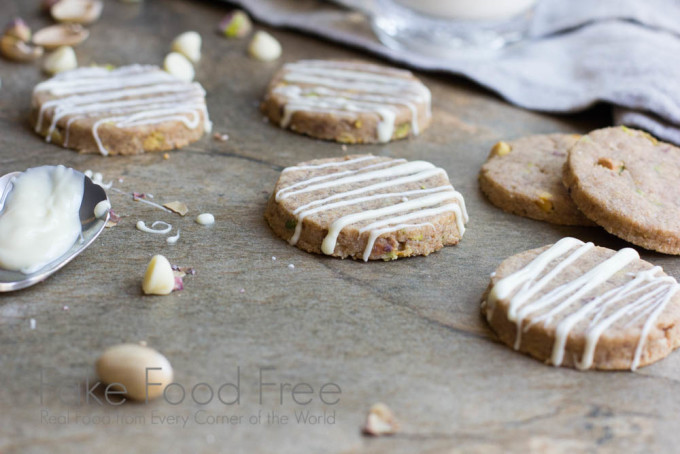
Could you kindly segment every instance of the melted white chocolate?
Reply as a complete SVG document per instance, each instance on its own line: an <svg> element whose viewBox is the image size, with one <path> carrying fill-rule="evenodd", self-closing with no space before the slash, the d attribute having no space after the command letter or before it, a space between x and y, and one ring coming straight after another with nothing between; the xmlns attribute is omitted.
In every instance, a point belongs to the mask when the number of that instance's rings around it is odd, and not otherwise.
<svg viewBox="0 0 680 454"><path fill-rule="evenodd" d="M407 162L402 159L382 160L373 156L362 156L352 159L313 165L296 166L284 169L283 174L294 172L304 172L305 177L279 189L275 195L275 201L282 201L292 196L330 190L331 194L315 198L292 211L296 221L295 231L288 243L296 245L301 235L305 219L316 214L355 206L370 202L380 201L380 208L353 212L334 218L321 245L322 253L333 255L338 237L344 228L359 223L359 234L366 234L366 244L362 258L367 261L371 255L376 239L385 234L399 230L426 227L435 228L431 222L412 223L416 220L433 217L443 213L452 212L460 235L464 234L468 217L463 198L450 184L429 188L421 185L421 189L399 190L400 186L416 182L424 182L430 178L447 175L444 170L424 161ZM389 192L379 192L391 189Z"/></svg>
<svg viewBox="0 0 680 454"><path fill-rule="evenodd" d="M598 341L604 331L613 327L624 328L631 326L645 318L631 365L631 371L638 367L646 339L654 322L680 287L674 278L663 275L660 266L631 274L631 280L598 296L589 298L597 288L640 257L634 249L624 248L575 279L552 289L538 298L531 299L545 288L565 269L594 248L593 243L585 243L573 238L564 238L540 254L522 269L498 281L490 291L485 307L487 318L491 319L497 303L501 299L509 299L507 317L516 324L515 350L521 348L521 334L536 324L555 325L555 337L551 358L552 365L558 366L562 364L569 335L578 323L587 323L585 347L581 359L574 362L579 369L591 368ZM523 324L529 318L530 323Z"/></svg>
<svg viewBox="0 0 680 454"><path fill-rule="evenodd" d="M394 134L398 106L404 106L411 111L411 130L415 136L419 133L418 105L424 104L427 118L431 115L431 95L429 89L412 77L411 72L367 64L352 62L316 60L304 60L299 62L284 65L283 84L275 88L273 92L286 98L280 125L284 128L289 125L294 114L299 111L334 114L341 117L353 117L358 113L366 113L375 114L378 118L376 135L379 142L388 142Z"/></svg>
<svg viewBox="0 0 680 454"><path fill-rule="evenodd" d="M83 175L61 165L30 168L15 178L0 218L0 267L28 274L37 271L60 257L68 251L81 234L80 209L84 188Z"/></svg>
<svg viewBox="0 0 680 454"><path fill-rule="evenodd" d="M34 94L44 92L57 97L40 105L36 127L37 132L43 131L44 113L52 109L52 118L46 136L48 142L61 119L66 119L63 145L68 146L70 127L75 121L88 118L96 119L92 127L93 137L102 156L109 154L98 134L98 129L102 124L111 123L120 129L178 120L191 130L198 127L203 115L205 128L208 132L211 127L204 99L206 93L199 83L186 83L176 78L154 66L132 65L111 70L100 67L81 68L65 72L37 85L34 90Z"/></svg>

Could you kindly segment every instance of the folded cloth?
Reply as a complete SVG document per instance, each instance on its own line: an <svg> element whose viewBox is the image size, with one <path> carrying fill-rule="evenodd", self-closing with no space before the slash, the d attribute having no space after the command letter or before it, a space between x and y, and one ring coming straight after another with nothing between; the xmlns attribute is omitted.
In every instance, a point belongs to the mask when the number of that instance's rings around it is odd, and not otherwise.
<svg viewBox="0 0 680 454"><path fill-rule="evenodd" d="M663 139L680 144L680 56L680 2L673 0L570 0L541 0L535 11L530 33L530 39L482 56L439 59L413 52L392 50L380 43L371 30L369 18L373 5L372 0L335 0L345 6L359 10L363 14L318 0L231 0L247 10L257 19L268 24L296 29L372 52L390 60L422 70L443 71L465 76L495 92L510 102L528 109L565 113L583 110L598 102L607 102L615 106L613 122L643 128Z"/></svg>

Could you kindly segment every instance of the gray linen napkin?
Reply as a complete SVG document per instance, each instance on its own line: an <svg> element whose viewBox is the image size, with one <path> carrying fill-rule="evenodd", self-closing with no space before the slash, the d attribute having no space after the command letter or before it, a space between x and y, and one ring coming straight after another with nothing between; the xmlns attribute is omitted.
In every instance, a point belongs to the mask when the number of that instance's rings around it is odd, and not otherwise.
<svg viewBox="0 0 680 454"><path fill-rule="evenodd" d="M390 60L419 69L442 71L465 76L495 92L510 102L528 109L564 113L580 111L602 100L614 105L613 122L642 128L665 140L680 144L680 0L542 0L536 9L530 33L531 39L484 56L472 58L463 57L444 60L409 52L392 50L382 45L373 34L367 16L373 7L372 0L335 0L347 6L360 9L364 15L318 0L231 0L246 9L257 19L268 24L296 29L367 50Z"/></svg>

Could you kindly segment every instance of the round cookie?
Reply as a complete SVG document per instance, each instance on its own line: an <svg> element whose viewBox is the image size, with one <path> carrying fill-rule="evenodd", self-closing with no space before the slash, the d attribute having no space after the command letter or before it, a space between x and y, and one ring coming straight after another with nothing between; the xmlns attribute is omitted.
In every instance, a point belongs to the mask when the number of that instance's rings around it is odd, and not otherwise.
<svg viewBox="0 0 680 454"><path fill-rule="evenodd" d="M322 60L304 60L284 65L273 78L261 107L270 120L281 127L316 138L347 143L378 143L417 135L429 125L431 116L431 95L429 89L408 71L358 61Z"/></svg>
<svg viewBox="0 0 680 454"><path fill-rule="evenodd" d="M482 191L494 205L510 213L555 224L591 226L596 225L580 212L569 196L562 182L563 166L566 160L568 150L574 145L580 136L573 134L530 135L510 142L498 142L492 149L479 174L479 183Z"/></svg>
<svg viewBox="0 0 680 454"><path fill-rule="evenodd" d="M276 234L304 251L335 256L367 260L391 260L406 256L426 255L447 245L456 245L463 235L468 218L463 198L451 185L444 170L424 161L411 161L366 155L354 155L341 158L322 159L306 162L284 169L266 208L265 217Z"/></svg>
<svg viewBox="0 0 680 454"><path fill-rule="evenodd" d="M113 69L101 67L85 67L65 72L39 84L34 88L32 100L32 120L37 132L51 142L86 153L100 153L104 155L131 155L151 151L161 151L179 148L197 140L211 127L205 102L205 91L199 83L190 83L182 81L154 66L132 65Z"/></svg>
<svg viewBox="0 0 680 454"><path fill-rule="evenodd" d="M588 369L635 369L652 363L664 357L680 345L680 285L660 268L640 259L636 251L630 248L615 251L571 238L564 238L553 245L521 253L504 260L493 275L482 306L482 312L501 341L517 350L554 365Z"/></svg>
<svg viewBox="0 0 680 454"><path fill-rule="evenodd" d="M680 254L680 148L658 141L648 133L623 127L613 127L594 131L580 139L571 150L564 168L563 181L575 203L584 214L611 233L636 245L668 254Z"/></svg>

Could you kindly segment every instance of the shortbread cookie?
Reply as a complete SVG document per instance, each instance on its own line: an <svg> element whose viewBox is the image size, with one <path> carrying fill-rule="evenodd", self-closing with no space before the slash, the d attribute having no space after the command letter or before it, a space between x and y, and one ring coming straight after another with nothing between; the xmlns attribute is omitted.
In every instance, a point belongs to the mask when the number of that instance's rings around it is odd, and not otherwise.
<svg viewBox="0 0 680 454"><path fill-rule="evenodd" d="M342 158L323 159L306 162L284 169L266 208L265 217L276 234L305 251L335 256L369 260L387 260L416 255L426 255L445 246L458 243L464 232L468 218L463 198L452 186L445 171L428 162L386 158L369 155L355 155Z"/></svg>
<svg viewBox="0 0 680 454"><path fill-rule="evenodd" d="M83 153L96 153L116 155L128 155L179 148L197 140L211 127L205 102L205 92L200 84L184 82L154 66L131 65L111 70L103 67L85 67L62 73L34 87L32 103L33 109L32 117L36 132L46 137L46 140Z"/></svg>
<svg viewBox="0 0 680 454"><path fill-rule="evenodd" d="M480 188L492 203L505 211L521 216L563 225L596 225L577 209L563 185L562 180L563 166L566 160L567 152L578 140L579 136L572 134L531 135L509 142L498 142L492 149L487 160L481 169L479 177Z"/></svg>
<svg viewBox="0 0 680 454"><path fill-rule="evenodd" d="M431 114L430 110L431 96L429 89L408 71L356 61L322 60L304 60L287 64L272 78L262 106L263 111L273 123L296 132L317 138L347 143L368 143L385 142L418 134L429 125Z"/></svg>
<svg viewBox="0 0 680 454"><path fill-rule="evenodd" d="M615 251L571 238L564 238L553 245L521 253L506 259L492 275L486 299L482 304L482 311L501 341L515 349L557 366L565 366L583 369L635 369L652 363L664 357L680 345L680 287L674 278L665 274L661 268L640 259L638 253L630 248Z"/></svg>
<svg viewBox="0 0 680 454"><path fill-rule="evenodd" d="M647 133L623 127L613 127L594 131L580 139L571 150L564 171L564 183L577 206L584 214L611 233L636 245L668 254L680 254L680 148L659 141Z"/></svg>

